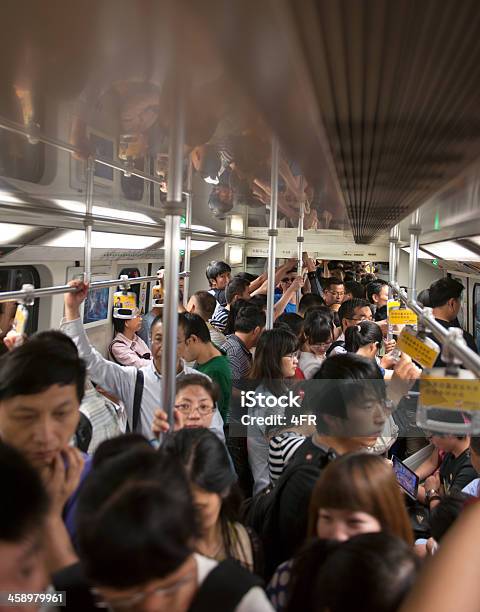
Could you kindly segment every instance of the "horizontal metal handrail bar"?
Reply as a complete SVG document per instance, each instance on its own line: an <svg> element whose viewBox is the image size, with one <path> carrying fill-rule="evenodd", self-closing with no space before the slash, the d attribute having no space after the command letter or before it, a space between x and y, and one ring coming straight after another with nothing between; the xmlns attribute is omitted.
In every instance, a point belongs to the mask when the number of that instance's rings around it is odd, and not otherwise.
<svg viewBox="0 0 480 612"><path fill-rule="evenodd" d="M443 344L447 344L453 354L462 361L463 365L472 371L478 377L480 377L480 357L466 345L450 338L448 330L438 323L432 315L426 314L424 309L414 300L410 300L405 292L399 288L398 283L389 283L395 293L403 304L404 304L414 312L425 326L430 330L438 341Z"/></svg>
<svg viewBox="0 0 480 612"><path fill-rule="evenodd" d="M77 292L78 288L67 285L40 288L36 288L32 290L21 290L5 292L0 292L0 303L9 302L22 301L26 299L31 299L60 294ZM114 286L121 286L127 284L132 285L144 282L154 282L160 279L156 276L144 276L144 277L121 279L116 279L105 281L95 281L90 284L90 290L95 289ZM178 277L182 278L187 276L190 272L180 272Z"/></svg>

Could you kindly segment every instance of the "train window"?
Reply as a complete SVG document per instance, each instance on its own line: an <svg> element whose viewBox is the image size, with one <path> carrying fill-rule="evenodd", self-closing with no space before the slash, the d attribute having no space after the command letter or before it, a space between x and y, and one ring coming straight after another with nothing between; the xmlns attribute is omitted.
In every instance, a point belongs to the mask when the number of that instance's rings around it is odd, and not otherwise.
<svg viewBox="0 0 480 612"><path fill-rule="evenodd" d="M31 144L25 137L0 129L0 175L33 183L39 183L44 175L45 163L45 145L41 143ZM42 125L44 124L44 111L43 102L40 98L35 100L34 113L31 93L25 90L18 89L16 92L12 91L10 95L6 92L1 105L1 114L5 115L22 124L30 121Z"/></svg>
<svg viewBox="0 0 480 612"><path fill-rule="evenodd" d="M36 288L40 287L40 278L36 269L32 266L0 267L0 291L11 291L20 290L23 284L31 284ZM0 334L1 339L10 330L16 310L16 303L12 302L8 303L0 304L0 327L2 331ZM29 306L29 316L26 331L27 335L30 335L36 331L38 327L39 299L36 299L33 306Z"/></svg>
<svg viewBox="0 0 480 612"><path fill-rule="evenodd" d="M122 190L126 198L135 201L139 201L143 199L145 181L142 178L134 176L129 177L125 177L123 173L121 175L121 182ZM144 170L144 159L142 158L135 161L135 168L142 171Z"/></svg>
<svg viewBox="0 0 480 612"><path fill-rule="evenodd" d="M480 354L480 283L475 283L474 287L473 298L474 304L473 302L474 311L473 309L474 323L474 328L473 330L477 347Z"/></svg>
<svg viewBox="0 0 480 612"><path fill-rule="evenodd" d="M451 278L459 282L464 286L464 290L462 294L462 301L460 310L457 317L460 327L468 332L467 321L467 300L468 292L467 279L462 277L456 277L452 275Z"/></svg>

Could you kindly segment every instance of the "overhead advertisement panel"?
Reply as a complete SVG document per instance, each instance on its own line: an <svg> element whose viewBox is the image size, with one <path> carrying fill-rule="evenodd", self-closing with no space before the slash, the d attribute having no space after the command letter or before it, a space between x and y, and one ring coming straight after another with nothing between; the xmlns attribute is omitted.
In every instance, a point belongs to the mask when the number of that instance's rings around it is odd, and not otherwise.
<svg viewBox="0 0 480 612"><path fill-rule="evenodd" d="M303 250L308 252L311 257L334 260L379 261L389 261L389 248L387 244L373 244L363 245L354 243L353 238L346 236L344 232L338 231L323 232L319 231L311 232L305 231ZM277 258L283 258L297 256L297 229L291 228L278 230L277 246L276 253ZM246 256L251 257L268 257L268 242L262 243L246 243ZM267 228L249 228L249 237L268 239Z"/></svg>

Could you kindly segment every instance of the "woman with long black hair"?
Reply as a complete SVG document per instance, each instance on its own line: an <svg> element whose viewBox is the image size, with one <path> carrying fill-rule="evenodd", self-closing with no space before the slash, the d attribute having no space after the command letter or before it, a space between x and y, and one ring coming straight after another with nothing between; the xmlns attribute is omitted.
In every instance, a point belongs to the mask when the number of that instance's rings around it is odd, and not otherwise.
<svg viewBox="0 0 480 612"><path fill-rule="evenodd" d="M201 537L196 541L195 550L204 556L220 561L229 558L235 559L246 568L257 573L263 573L263 564L259 541L253 532L237 521L238 510L240 506L241 496L236 483L237 477L233 469L224 444L208 429L183 429L168 438L161 452L176 456L185 466L200 524Z"/></svg>
<svg viewBox="0 0 480 612"><path fill-rule="evenodd" d="M293 402L299 403L301 397L296 394L295 374L298 363L298 339L286 326L279 326L270 330L263 332L258 341L250 374L250 378L256 386L256 390L244 398L244 408L248 409L249 422L247 442L249 461L254 481L254 494L270 485L268 456L269 452L269 444L265 435L267 427L257 420L262 417L272 417L273 421L283 416L286 408Z"/></svg>

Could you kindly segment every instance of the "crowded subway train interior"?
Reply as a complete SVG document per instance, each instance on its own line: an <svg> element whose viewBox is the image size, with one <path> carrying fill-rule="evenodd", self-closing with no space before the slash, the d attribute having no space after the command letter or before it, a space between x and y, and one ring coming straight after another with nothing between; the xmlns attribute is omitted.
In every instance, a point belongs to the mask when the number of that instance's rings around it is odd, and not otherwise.
<svg viewBox="0 0 480 612"><path fill-rule="evenodd" d="M480 589L469 568L477 566L480 532L480 309L480 21L476 2L398 0L168 0L23 2L3 1L0 71L0 469L4 492L0 506L0 610L94 609L151 611L367 611L478 610Z"/></svg>

